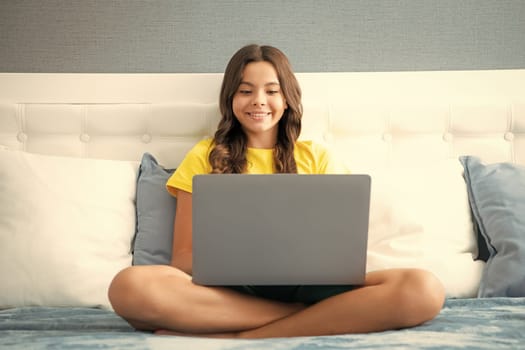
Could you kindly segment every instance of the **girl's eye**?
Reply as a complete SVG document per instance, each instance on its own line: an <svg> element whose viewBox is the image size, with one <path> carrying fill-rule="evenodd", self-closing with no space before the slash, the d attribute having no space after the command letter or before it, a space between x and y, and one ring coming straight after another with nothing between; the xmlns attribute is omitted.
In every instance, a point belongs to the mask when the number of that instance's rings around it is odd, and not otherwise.
<svg viewBox="0 0 525 350"><path fill-rule="evenodd" d="M239 93L242 94L249 94L252 92L249 90L239 90Z"/></svg>
<svg viewBox="0 0 525 350"><path fill-rule="evenodd" d="M267 93L271 95L277 94L280 92L277 90L271 90L267 92Z"/></svg>

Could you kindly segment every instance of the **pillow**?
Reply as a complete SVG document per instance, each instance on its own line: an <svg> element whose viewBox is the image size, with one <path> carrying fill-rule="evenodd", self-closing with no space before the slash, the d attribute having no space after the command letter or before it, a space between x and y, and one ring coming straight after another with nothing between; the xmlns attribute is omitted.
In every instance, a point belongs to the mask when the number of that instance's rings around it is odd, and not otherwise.
<svg viewBox="0 0 525 350"><path fill-rule="evenodd" d="M166 182L175 169L165 169L159 165L153 156L149 153L145 153L141 161L137 183L137 200L136 204L137 216L137 230L134 242L133 265L170 264L171 260L173 232L173 228L176 206L176 198L169 194L166 189Z"/></svg>
<svg viewBox="0 0 525 350"><path fill-rule="evenodd" d="M431 165L396 167L368 171L372 178L367 267L368 271L392 268L402 268L406 267L426 269L434 273L445 286L447 297L474 297L477 293L484 263L473 259L477 254L477 246L471 218L466 186L463 176L463 168L457 159L439 161Z"/></svg>
<svg viewBox="0 0 525 350"><path fill-rule="evenodd" d="M473 216L488 249L489 255L482 277L478 297L525 297L525 166L507 163L483 164L478 158L470 156L464 156L459 159L463 164Z"/></svg>
<svg viewBox="0 0 525 350"><path fill-rule="evenodd" d="M135 197L138 162L115 161L48 156L15 151L0 150L0 275L2 279L0 286L0 308L31 306L43 306L111 307L107 297L107 287L116 273L131 264L131 243L135 229Z"/></svg>

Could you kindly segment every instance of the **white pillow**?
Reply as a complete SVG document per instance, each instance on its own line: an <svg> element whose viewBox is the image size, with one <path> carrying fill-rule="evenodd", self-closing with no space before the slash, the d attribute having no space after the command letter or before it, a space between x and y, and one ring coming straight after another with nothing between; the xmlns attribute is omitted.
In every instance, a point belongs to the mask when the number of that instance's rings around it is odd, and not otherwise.
<svg viewBox="0 0 525 350"><path fill-rule="evenodd" d="M112 278L118 271L131 264L130 246L135 229L135 209L134 205L138 162L133 162L72 158L31 154L19 151L0 150L0 308L28 306L63 306L110 307L107 295L107 288Z"/></svg>
<svg viewBox="0 0 525 350"><path fill-rule="evenodd" d="M371 171L372 181L371 208L369 232L367 271L389 268L406 267L415 267L427 269L434 273L443 283L448 297L476 297L483 266L483 261L473 261L478 252L477 243L473 228L466 184L463 177L463 167L455 158L427 166L402 167Z"/></svg>

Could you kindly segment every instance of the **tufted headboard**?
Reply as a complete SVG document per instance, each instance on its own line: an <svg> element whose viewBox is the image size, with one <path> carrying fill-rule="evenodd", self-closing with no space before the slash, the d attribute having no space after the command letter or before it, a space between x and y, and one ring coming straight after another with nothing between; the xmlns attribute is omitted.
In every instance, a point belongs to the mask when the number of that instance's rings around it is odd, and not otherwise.
<svg viewBox="0 0 525 350"><path fill-rule="evenodd" d="M525 164L525 70L496 70L490 71L379 72L357 73L297 73L303 92L304 116L302 138L322 142L335 149L351 169L363 169L407 162L429 162L465 154L477 155L487 161L509 161ZM139 160L145 151L153 153L163 165L175 168L192 145L202 138L212 135L219 119L217 103L222 74L16 74L0 74L0 145L37 153L128 160Z"/></svg>

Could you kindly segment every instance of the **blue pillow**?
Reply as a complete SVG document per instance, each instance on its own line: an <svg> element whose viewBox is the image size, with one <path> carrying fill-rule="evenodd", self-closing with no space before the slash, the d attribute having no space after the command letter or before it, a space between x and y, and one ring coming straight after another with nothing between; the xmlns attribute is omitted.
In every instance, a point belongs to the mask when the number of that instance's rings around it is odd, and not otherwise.
<svg viewBox="0 0 525 350"><path fill-rule="evenodd" d="M525 166L509 163L483 164L478 158L470 156L462 156L460 160L464 168L464 173L474 220L487 246L489 256L483 271L478 297L525 297Z"/></svg>
<svg viewBox="0 0 525 350"><path fill-rule="evenodd" d="M145 153L141 161L137 182L136 207L136 215L137 219L136 232L133 244L133 265L170 264L172 251L173 228L176 206L176 198L170 195L166 189L166 182L175 169L165 169L157 163L156 159L150 153Z"/></svg>

